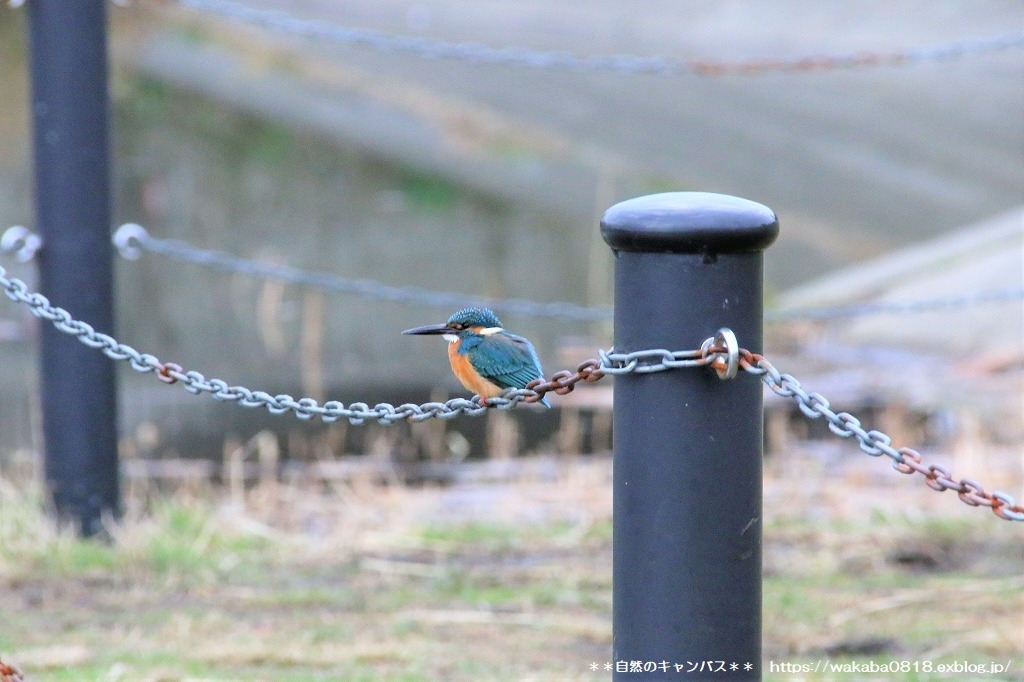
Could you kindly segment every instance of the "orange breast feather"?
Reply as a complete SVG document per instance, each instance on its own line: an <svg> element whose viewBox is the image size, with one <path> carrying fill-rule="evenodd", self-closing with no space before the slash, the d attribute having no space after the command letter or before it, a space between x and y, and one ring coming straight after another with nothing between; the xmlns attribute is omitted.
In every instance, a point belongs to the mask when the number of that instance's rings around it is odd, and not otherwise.
<svg viewBox="0 0 1024 682"><path fill-rule="evenodd" d="M468 390L485 398L497 397L503 390L498 386L485 379L477 372L473 368L467 355L458 353L459 342L448 343L448 355L454 373L459 380Z"/></svg>

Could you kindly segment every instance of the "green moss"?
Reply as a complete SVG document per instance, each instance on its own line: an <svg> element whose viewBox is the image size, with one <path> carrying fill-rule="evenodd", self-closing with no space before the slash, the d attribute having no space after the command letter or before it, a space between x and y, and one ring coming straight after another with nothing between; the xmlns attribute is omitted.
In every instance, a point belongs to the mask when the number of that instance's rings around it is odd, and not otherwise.
<svg viewBox="0 0 1024 682"><path fill-rule="evenodd" d="M469 544L474 545L485 545L492 548L511 545L520 533L519 529L506 525L474 522L461 525L427 525L422 531L422 538L428 545L449 543L461 545Z"/></svg>
<svg viewBox="0 0 1024 682"><path fill-rule="evenodd" d="M406 171L403 175L401 182L401 189L408 205L414 209L427 212L441 212L450 211L458 202L460 191L457 185L445 179L435 176Z"/></svg>

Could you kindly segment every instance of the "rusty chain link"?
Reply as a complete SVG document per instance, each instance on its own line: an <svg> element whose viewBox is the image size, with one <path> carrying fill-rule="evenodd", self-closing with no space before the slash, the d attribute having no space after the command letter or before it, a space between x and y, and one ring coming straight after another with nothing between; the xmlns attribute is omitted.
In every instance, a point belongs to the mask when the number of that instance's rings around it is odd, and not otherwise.
<svg viewBox="0 0 1024 682"><path fill-rule="evenodd" d="M970 478L956 479L949 469L940 465L924 465L920 453L910 447L892 448L891 438L883 432L863 429L859 419L848 413L831 411L829 400L817 393L808 393L792 375L781 373L764 357L739 346L735 334L723 327L713 339L706 340L699 351L677 351L651 350L625 354L601 352L602 363L592 360L581 364L580 369L592 362L602 374L645 373L663 371L680 367L711 366L724 380L735 376L737 367L757 377L777 395L795 400L802 413L813 420L824 416L830 430L839 437L856 439L862 452L876 457L884 454L893 460L893 468L904 474L919 473L925 477L925 484L936 491L955 490L966 505L989 507L1000 518L1012 521L1024 521L1024 505L1017 504L1012 496L1000 491L987 492L981 484ZM661 358L663 362L643 365L636 364L639 358Z"/></svg>
<svg viewBox="0 0 1024 682"><path fill-rule="evenodd" d="M24 673L15 665L1 661L0 662L0 682L24 682Z"/></svg>
<svg viewBox="0 0 1024 682"><path fill-rule="evenodd" d="M825 418L832 433L843 438L856 438L861 450L871 456L887 455L893 462L893 468L904 474L919 473L925 477L925 484L936 491L955 490L963 502L971 506L987 506L1000 518L1013 521L1024 521L1024 505L1017 504L1012 496L999 491L988 492L977 481L967 478L956 479L949 469L940 465L924 465L920 453L908 447L895 448L891 446L892 439L885 433L875 430L865 430L858 419L849 413L832 411L828 400L818 393L807 393L793 376L780 372L761 355L742 348L739 351L741 367L748 373L760 376L763 382L777 395L795 400L802 413L810 419Z"/></svg>
<svg viewBox="0 0 1024 682"><path fill-rule="evenodd" d="M645 373L656 372L683 367L710 366L724 379L735 377L737 367L760 378L776 395L794 399L803 414L812 420L824 416L832 433L843 438L856 438L863 453L876 457L884 454L892 459L894 469L905 474L919 473L925 477L925 484L936 491L955 490L966 505L989 507L1001 519L1024 522L1024 505L1018 505L1012 496L999 491L987 492L981 484L970 478L956 479L948 468L936 464L924 465L920 453L910 447L892 448L891 438L883 432L863 429L859 419L848 413L832 411L828 400L818 393L808 393L792 375L781 373L763 356L738 346L736 338L730 330L722 328L713 339L706 340L699 351L682 351L648 350L622 354L601 351L601 361L589 360L579 365L576 375L561 371L546 383L534 382L527 388L549 390L569 382L569 389L554 392L561 394L571 390L571 385L582 379L596 381L606 374ZM640 364L641 359L660 359L661 362Z"/></svg>
<svg viewBox="0 0 1024 682"><path fill-rule="evenodd" d="M575 373L565 370L557 372L547 381L538 379L527 384L526 390L534 391L535 395L526 397L523 402L532 403L539 402L547 392L553 392L558 395L565 395L573 391L577 383L581 381L590 383L595 382L604 377L606 373L602 368L600 360L588 359L578 365Z"/></svg>
<svg viewBox="0 0 1024 682"><path fill-rule="evenodd" d="M75 319L65 309L52 305L46 297L37 292L31 292L22 280L6 277L6 270L0 265L0 287L10 299L28 306L33 315L50 321L57 329L102 352L114 360L127 361L133 370L143 373L154 373L159 380L169 384L179 383L192 394L205 393L218 400L236 403L244 407L263 408L276 415L292 411L298 419L307 420L317 417L329 424L345 417L351 424L360 425L372 420L382 424L391 424L404 420L418 422L433 418L449 419L462 414L477 416L485 413L488 408L509 409L523 402L538 402L548 391L563 395L571 391L579 381L596 381L604 375L597 359L582 363L575 373L559 372L548 382L536 382L536 387L507 390L499 396L484 400L479 396L454 398L444 402L430 402L419 405L407 403L396 406L388 403L369 404L358 402L346 406L338 401L327 401L322 405L312 398L296 399L286 394L272 395L266 392L230 384L218 378L207 379L203 374L171 362L163 362L153 355L142 353L132 347L96 330L89 324Z"/></svg>
<svg viewBox="0 0 1024 682"><path fill-rule="evenodd" d="M757 376L777 395L795 400L802 413L810 419L825 418L831 431L840 438L856 438L862 451L871 456L888 455L897 471L907 474L918 473L924 476L926 485L937 491L955 490L964 504L990 507L999 518L1024 522L1024 508L1005 492L988 492L977 481L967 478L955 479L951 471L941 465L923 465L920 453L908 447L892 448L890 437L881 431L864 429L859 419L848 413L831 411L829 401L818 393L808 393L793 376L779 372L764 356L740 347L733 332L725 327L702 343L699 350L673 351L654 349L631 352L600 351L600 359L589 359L579 364L575 372L560 371L546 381L535 380L522 389L508 389L495 398L456 398L443 402L403 405L354 403L347 406L337 401L328 401L321 405L312 398L295 399L287 394L272 395L240 386L232 386L220 379L206 379L202 374L139 352L108 335L96 332L89 324L73 318L65 309L52 305L43 294L30 292L22 280L6 277L6 270L0 265L0 287L10 299L27 305L35 316L49 320L57 329L116 360L127 361L133 369L142 373L154 372L158 379L169 384L180 383L192 394L208 393L214 398L252 408L263 407L273 414L292 412L303 421L317 417L328 423L344 418L357 425L373 420L386 425L405 420L417 423L431 418L448 419L461 414L476 416L490 408L509 409L521 403L538 403L549 391L561 396L571 392L580 381L593 383L607 375L642 374L684 368L711 366L723 380L735 377L738 369Z"/></svg>

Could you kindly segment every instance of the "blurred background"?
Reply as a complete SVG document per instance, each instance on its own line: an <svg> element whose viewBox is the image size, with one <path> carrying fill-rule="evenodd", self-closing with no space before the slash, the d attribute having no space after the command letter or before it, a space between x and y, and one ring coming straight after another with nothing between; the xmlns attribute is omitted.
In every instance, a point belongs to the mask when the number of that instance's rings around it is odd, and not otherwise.
<svg viewBox="0 0 1024 682"><path fill-rule="evenodd" d="M611 69L585 71L427 58L413 50L381 50L324 36L307 38L283 21L290 18L449 42L585 55L626 54L687 62L767 64L786 57L887 54L1010 34L1024 22L1022 9L1008 3L776 3L769 7L736 2L548 3L279 2L247 3L266 14L260 25L231 15L232 3L132 3L110 9L116 223L139 222L153 234L257 261L473 296L610 304L612 260L596 229L601 213L618 200L656 191L695 190L734 194L766 204L780 216L781 237L766 255L768 308L777 310L887 301L897 304L1022 286L1021 206L1024 201L1024 61L1017 47L855 68L772 69L656 75ZM206 374L271 392L372 403L461 394L439 347L398 335L403 328L445 320L453 309L400 304L311 289L149 256L117 263L119 337L127 343ZM797 375L824 373L822 393L835 385L851 402L899 403L941 430L976 396L966 383L993 399L981 412L1001 439L1020 436L1022 304L1012 295L999 301L952 306L924 314L784 320L769 327L768 351L802 354ZM219 453L226 430L246 438L263 428L294 432L292 456L311 457L322 430L212 403L126 373L121 383L122 431L129 440L141 428L149 447L195 456ZM0 136L0 207L7 223L32 226L32 183L23 15L1 12L3 97ZM23 309L0 310L1 452L35 449L33 321ZM532 338L548 371L574 366L611 342L610 324L506 314L495 305L507 328ZM551 414L533 429L527 448L550 447L558 427ZM365 452L366 429L323 447ZM32 282L34 268L7 259L4 267Z"/></svg>
<svg viewBox="0 0 1024 682"><path fill-rule="evenodd" d="M564 0L560 2L248 0L243 3L139 0L109 5L115 225L136 221L152 234L262 263L475 297L610 306L613 257L597 231L602 212L620 200L652 192L694 190L736 195L768 205L780 217L781 237L766 253L766 354L773 364L894 439L994 488L1024 494L1024 6L999 0L808 2ZM491 605L516 628L532 609L581 610L581 621L533 620L568 636L567 656L607 658L609 597L610 527L611 379L553 399L553 411L524 410L415 425L328 426L217 403L120 367L120 448L130 519L139 497L219 482L232 504L256 515L230 524L192 508L165 511L159 536L121 534L126 559L109 559L50 540L0 558L0 571L32 610L66 602L30 579L30 566L47 565L58 578L81 564L121 585L140 579L170 603L183 585L202 588L233 581L257 550L293 551L288 534L311 539L301 561L357 565L377 576L333 606L359 614L401 580L442 579L453 592L422 598ZM945 639L911 629L951 617L924 609L910 625L860 618L924 600L908 586L923 571L961 571L972 580L1006 575L1006 559L1020 563L1020 541L990 528L1001 521L894 473L766 391L766 512L782 524L766 534L766 604L774 606L765 655L915 653L999 655L1021 649L1019 577L970 592L1010 611L1004 622L963 626L985 636ZM365 403L440 400L466 394L451 375L442 342L400 336L402 329L444 321L455 310L319 290L148 254L116 262L118 340L189 369L268 392ZM39 321L4 298L0 317L0 481L38 479L41 442L36 347ZM34 224L25 13L0 7L0 227ZM534 341L547 374L574 366L612 343L611 323L507 313L497 304L504 326ZM499 595L451 582L451 556L503 557L522 542L535 549L513 567L525 585L565 578L558 594ZM485 49L657 58L698 67L660 75L619 67L574 69L473 59ZM360 479L391 482L519 481L508 488L468 489L431 502L360 488ZM335 574L265 572L286 595L331 602ZM895 588L861 604L864 584L850 585L846 604L825 615L834 573L892 578ZM288 655L239 647L202 659L220 665L290 665ZM409 670L403 654L368 645L323 667L364 656L368 672ZM424 39L392 50L341 38L340 26ZM182 616L183 648L217 636L224 623ZM306 476L325 482L337 505L273 487ZM541 569L569 548L595 563L558 579ZM420 636L418 614L372 632L381 642ZM133 679L84 643L99 679ZM429 58L431 41L472 44L465 57ZM8 274L36 284L35 266L0 253ZM422 679L486 679L430 662ZM20 657L56 671L71 649ZM438 616L437 627L480 622L460 611ZM521 654L534 663L549 642L523 641ZM12 523L6 541L45 536ZM186 557L198 578L187 578L166 556ZM468 516L485 524L452 534L451 524ZM258 638L268 624L255 619L238 636ZM539 517L552 526L507 535ZM1003 50L980 47L999 35L1008 37ZM965 542L961 518L980 519ZM824 531L808 523L826 517L839 524ZM595 680L579 657L575 677ZM25 645L0 633L0 649ZM850 523L871 526L851 542ZM254 600L242 587L224 599ZM466 459L491 468L458 468ZM411 516L429 525L407 529Z"/></svg>

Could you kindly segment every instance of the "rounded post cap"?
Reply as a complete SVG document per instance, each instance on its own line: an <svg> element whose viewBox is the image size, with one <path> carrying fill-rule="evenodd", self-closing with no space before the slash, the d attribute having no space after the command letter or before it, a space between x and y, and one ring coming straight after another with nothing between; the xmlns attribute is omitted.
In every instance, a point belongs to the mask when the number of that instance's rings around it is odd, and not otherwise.
<svg viewBox="0 0 1024 682"><path fill-rule="evenodd" d="M669 192L638 197L618 203L606 211L601 222L601 234L614 251L665 253L734 253L763 251L778 237L779 226L775 213L762 204L729 195L701 192Z"/></svg>

